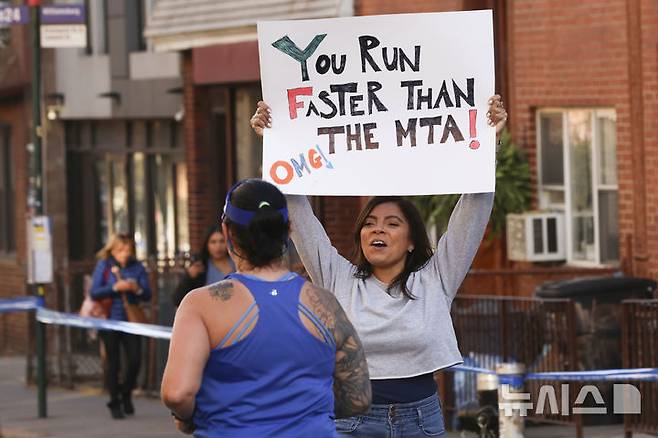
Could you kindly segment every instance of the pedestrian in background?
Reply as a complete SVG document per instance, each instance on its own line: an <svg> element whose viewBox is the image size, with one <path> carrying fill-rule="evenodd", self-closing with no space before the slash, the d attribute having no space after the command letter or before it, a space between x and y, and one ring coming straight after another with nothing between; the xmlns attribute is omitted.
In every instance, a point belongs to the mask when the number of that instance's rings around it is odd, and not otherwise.
<svg viewBox="0 0 658 438"><path fill-rule="evenodd" d="M228 254L226 242L225 238L219 225L215 225L208 230L200 256L192 258L190 266L187 267L183 277L175 291L172 300L174 305L178 307L186 294L192 290L221 281L227 275L235 270L235 266Z"/></svg>
<svg viewBox="0 0 658 438"><path fill-rule="evenodd" d="M126 234L112 235L104 247L97 254L98 261L92 275L91 298L97 300L111 299L109 320L129 321L124 302L134 305L151 300L151 294L147 272L142 264L135 259L135 246L133 238ZM114 419L120 419L135 412L132 400L132 392L135 387L140 367L141 351L141 336L115 331L101 331L101 338L104 344L107 358L106 376L106 384L110 394L110 400L107 405ZM124 350L127 361L124 376L121 380L121 349Z"/></svg>

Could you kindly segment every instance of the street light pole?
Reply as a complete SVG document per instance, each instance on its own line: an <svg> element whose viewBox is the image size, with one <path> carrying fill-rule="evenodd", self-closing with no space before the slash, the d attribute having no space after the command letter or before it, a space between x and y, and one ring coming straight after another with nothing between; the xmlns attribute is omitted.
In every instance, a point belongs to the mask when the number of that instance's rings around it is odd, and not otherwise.
<svg viewBox="0 0 658 438"><path fill-rule="evenodd" d="M32 100L33 118L31 139L33 148L30 169L28 204L30 218L43 214L42 156L41 96L41 55L40 32L40 12L41 0L27 0L30 7L30 19L32 42ZM38 418L47 418L47 382L46 359L46 336L45 325L35 319L37 362L38 404ZM36 283L32 288L32 293L42 300L44 299L44 286Z"/></svg>

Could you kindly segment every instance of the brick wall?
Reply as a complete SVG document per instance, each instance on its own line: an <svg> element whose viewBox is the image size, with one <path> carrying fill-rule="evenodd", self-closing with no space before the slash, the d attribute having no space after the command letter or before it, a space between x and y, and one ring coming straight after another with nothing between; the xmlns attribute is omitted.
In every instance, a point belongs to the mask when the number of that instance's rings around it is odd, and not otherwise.
<svg viewBox="0 0 658 438"><path fill-rule="evenodd" d="M28 128L29 104L19 95L12 98L7 98L0 100L0 122L11 126L11 148L15 206L14 215L16 247L16 254L0 255L0 298L15 297L27 294L25 283L26 255L26 173L27 169L25 145L29 142L29 132ZM27 329L28 317L26 313L0 314L0 353L26 352Z"/></svg>
<svg viewBox="0 0 658 438"><path fill-rule="evenodd" d="M29 33L26 26L13 26L12 30L11 45L0 50L0 61L4 67L0 69L0 123L9 125L11 130L11 146L14 193L14 215L16 250L14 254L0 254L0 298L23 296L29 293L26 286L27 245L26 238L28 166L28 157L26 145L31 142L31 131L32 107L31 103ZM54 260L56 264L65 256L66 234L59 232L66 222L63 193L65 157L62 152L63 140L58 145L48 149L44 146L44 196L47 213L53 217L55 226L53 235L56 251ZM9 353L26 353L31 345L31 316L26 312L0 314L0 354ZM52 90L52 54L45 51L42 60L42 70L44 77L44 95ZM51 288L47 288L47 305L56 305L56 295ZM47 135L49 130L54 127L45 126Z"/></svg>
<svg viewBox="0 0 658 438"><path fill-rule="evenodd" d="M613 108L617 115L617 156L618 162L620 247L622 262L628 273L658 278L658 173L654 170L658 165L658 47L658 11L651 0L594 0L586 2L574 2L570 0L529 0L495 1L417 0L402 2L391 0L355 0L355 15L415 12L435 12L493 7L496 16L497 46L503 42L504 47L497 47L497 60L505 62L504 66L497 65L497 77L504 76L508 82L496 86L504 95L510 115L509 126L515 141L529 152L535 187L537 173L535 116L537 108L554 107L598 107ZM495 259L482 253L475 264L483 268ZM525 280L524 292L530 290L532 285Z"/></svg>
<svg viewBox="0 0 658 438"><path fill-rule="evenodd" d="M658 236L655 223L657 210L655 166L658 155L656 145L656 45L658 41L656 29L657 11L648 1L600 0L577 2L566 0L516 0L508 6L510 73L510 100L508 104L514 140L527 150L536 176L536 109L544 107L601 107L614 108L617 114L617 156L618 162L620 243L623 266L629 266L635 275L657 276Z"/></svg>
<svg viewBox="0 0 658 438"><path fill-rule="evenodd" d="M23 26L14 26L11 30L11 44L0 51L0 60L4 68L0 68L0 123L10 126L11 132L10 138L12 161L11 165L14 191L14 208L13 212L16 250L14 254L0 254L0 299L27 295L25 271L26 267L26 233L27 157L26 146L30 141L30 127L31 111L29 89L26 78L29 74L28 52L26 48L28 35ZM9 353L26 353L29 335L29 315L25 312L0 315L0 354Z"/></svg>
<svg viewBox="0 0 658 438"><path fill-rule="evenodd" d="M361 199L358 197L323 197L322 200L323 205L319 216L332 243L339 253L348 259L352 258L354 247L354 226L359 213L361 209Z"/></svg>
<svg viewBox="0 0 658 438"><path fill-rule="evenodd" d="M186 154L188 185L188 207L190 238L190 244L193 251L199 251L203 243L206 231L209 225L209 218L213 217L217 207L211 204L211 186L208 182L212 171L211 166L209 166L211 153L208 142L208 101L201 87L195 87L193 83L192 58L190 51L183 53L182 60L182 68L184 107L185 112L184 123L184 138Z"/></svg>
<svg viewBox="0 0 658 438"><path fill-rule="evenodd" d="M639 39L641 48L642 75L643 79L641 93L643 100L643 128L645 153L643 155L646 177L646 210L647 218L646 222L647 230L647 276L658 279L658 173L655 169L658 169L658 8L656 2L651 0L632 1L638 8L640 18L641 34Z"/></svg>
<svg viewBox="0 0 658 438"><path fill-rule="evenodd" d="M486 1L458 0L409 0L405 1L393 0L355 0L355 15L373 15L399 13L436 12L453 11L459 11L474 8L485 8Z"/></svg>
<svg viewBox="0 0 658 438"><path fill-rule="evenodd" d="M44 211L52 218L52 239L54 264L55 270L60 270L63 264L68 258L68 237L66 159L66 148L64 126L63 121L48 121L45 115L49 105L53 104L52 99L45 98L42 111L46 134L43 144L44 199ZM42 69L43 95L47 96L57 92L55 65L55 50L42 50Z"/></svg>

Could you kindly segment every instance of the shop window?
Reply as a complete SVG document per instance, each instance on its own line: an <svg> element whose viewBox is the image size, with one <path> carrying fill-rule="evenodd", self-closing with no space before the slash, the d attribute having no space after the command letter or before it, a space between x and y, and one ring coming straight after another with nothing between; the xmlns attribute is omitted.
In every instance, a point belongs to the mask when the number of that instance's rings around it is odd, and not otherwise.
<svg viewBox="0 0 658 438"><path fill-rule="evenodd" d="M181 137L175 128L168 125L174 121L136 121L126 122L125 129L117 130L112 122L100 122L98 128L99 147L94 147L81 132L88 130L82 126L89 122L68 122L73 126L67 126L69 207L69 245L71 259L78 260L90 257L112 233L132 233L135 238L137 258L143 260L153 257L162 260L171 260L180 253L189 251L189 238L187 206L187 181ZM159 131L168 135L158 135Z"/></svg>

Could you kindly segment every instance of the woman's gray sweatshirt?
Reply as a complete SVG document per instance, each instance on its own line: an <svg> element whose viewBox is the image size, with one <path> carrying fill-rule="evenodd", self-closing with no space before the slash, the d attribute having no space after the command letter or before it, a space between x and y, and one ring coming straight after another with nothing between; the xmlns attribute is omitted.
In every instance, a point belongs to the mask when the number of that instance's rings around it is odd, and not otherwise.
<svg viewBox="0 0 658 438"><path fill-rule="evenodd" d="M333 292L355 327L364 346L371 379L387 379L411 377L435 371L462 362L450 316L450 307L460 285L468 271L482 239L493 205L493 193L463 194L451 216L447 230L438 243L437 249L427 265L409 277L407 287L416 298L412 301L394 289L389 296L384 284L372 276L364 280L355 278L355 266L339 254L333 246L305 196L287 196L292 227L292 239L304 265L315 284Z"/></svg>

